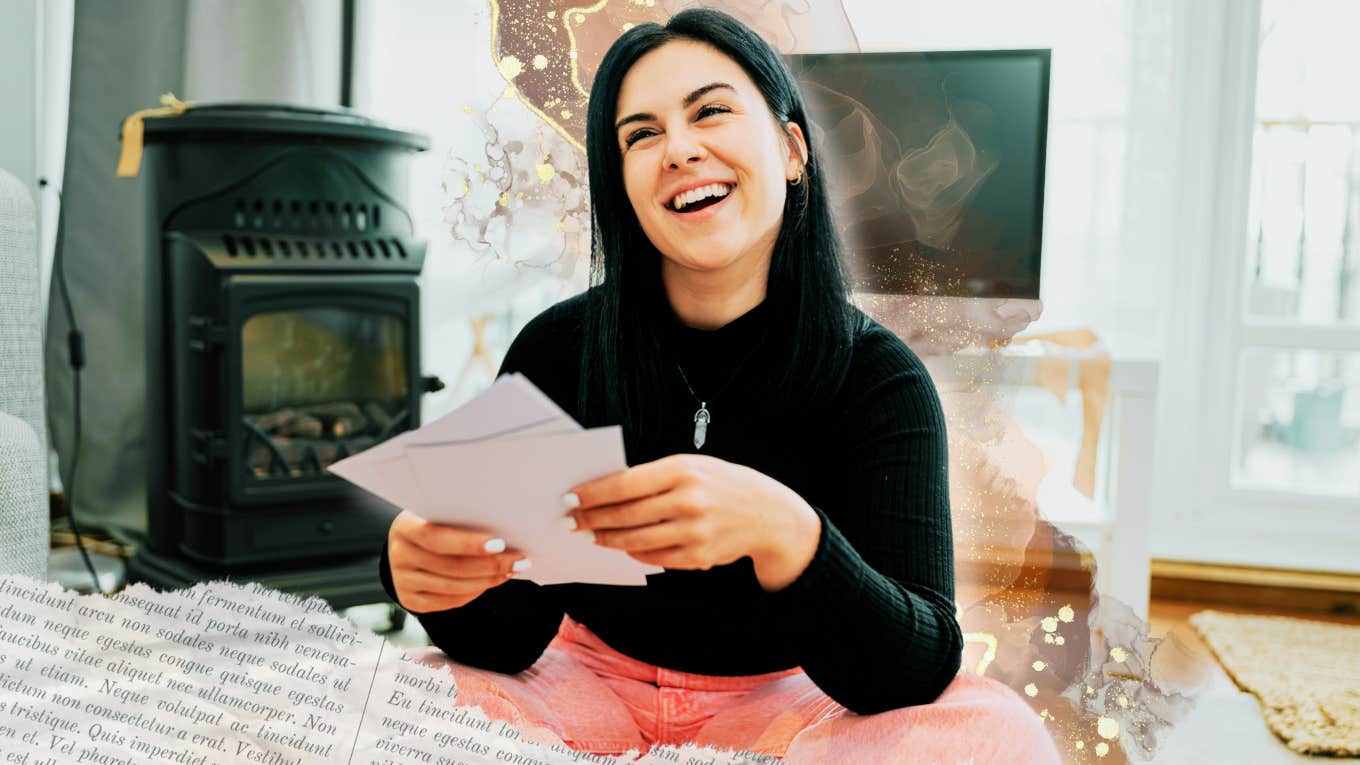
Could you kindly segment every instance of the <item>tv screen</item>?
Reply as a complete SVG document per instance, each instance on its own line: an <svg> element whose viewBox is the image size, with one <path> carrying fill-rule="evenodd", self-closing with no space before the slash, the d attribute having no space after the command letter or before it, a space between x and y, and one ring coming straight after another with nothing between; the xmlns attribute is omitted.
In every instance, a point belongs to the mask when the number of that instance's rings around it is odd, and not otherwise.
<svg viewBox="0 0 1360 765"><path fill-rule="evenodd" d="M825 173L856 292L888 294L928 294L964 297L1039 298L1039 290L1050 61L1050 50L1008 50L1000 51L894 52L807 54L787 57L806 100L811 121L813 170Z"/></svg>

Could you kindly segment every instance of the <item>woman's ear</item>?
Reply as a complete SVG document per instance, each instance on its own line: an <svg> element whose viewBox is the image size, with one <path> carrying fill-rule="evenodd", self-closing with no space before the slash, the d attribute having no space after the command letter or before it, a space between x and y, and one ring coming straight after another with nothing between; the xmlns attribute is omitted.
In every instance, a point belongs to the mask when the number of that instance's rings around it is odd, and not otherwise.
<svg viewBox="0 0 1360 765"><path fill-rule="evenodd" d="M808 162L808 149L805 137L799 125L793 121L787 121L784 126L789 145L789 151L788 160L790 164L790 172L797 175Z"/></svg>

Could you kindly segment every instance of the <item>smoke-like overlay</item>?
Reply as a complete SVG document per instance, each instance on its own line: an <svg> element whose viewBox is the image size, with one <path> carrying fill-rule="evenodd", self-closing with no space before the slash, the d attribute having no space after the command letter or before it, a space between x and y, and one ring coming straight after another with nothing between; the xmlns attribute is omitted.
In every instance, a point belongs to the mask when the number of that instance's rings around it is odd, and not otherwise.
<svg viewBox="0 0 1360 765"><path fill-rule="evenodd" d="M1066 761L1073 763L1145 760L1153 756L1165 731L1189 712L1194 698L1174 681L1187 653L1173 638L1151 639L1148 625L1127 606L1094 589L1097 561L1079 542L1049 521L1037 501L1039 484L1048 470L1043 454L999 404L994 368L976 362L1036 321L1043 307L1035 300L960 299L981 289L949 259L968 206L1002 161L982 104L942 103L943 115L929 131L897 136L854 94L804 88L809 100L838 105L838 121L814 127L813 164L830 170L829 182L848 246L880 249L878 283L897 286L856 295L863 311L900 336L935 372L950 372L937 380L949 430L951 501L957 558L959 618L967 638L965 670L998 679L1021 695L1045 721ZM584 139L587 96L596 66L617 36L637 23L660 22L691 4L652 0L605 0L577 7L545 0L490 0L489 7L469 8L468 14L489 14L492 32L488 50L506 86L492 103L462 103L458 116L474 123L486 139L481 157L449 157L445 170L445 216L451 237L468 245L477 257L490 256L567 279L588 265L591 230ZM706 3L741 19L784 54L860 49L840 2L752 2ZM998 282L1023 280L1011 254L996 252L990 260ZM843 156L822 156L836 133L850 133L859 149ZM953 364L959 351L971 352L969 365ZM857 273L857 283L876 275Z"/></svg>

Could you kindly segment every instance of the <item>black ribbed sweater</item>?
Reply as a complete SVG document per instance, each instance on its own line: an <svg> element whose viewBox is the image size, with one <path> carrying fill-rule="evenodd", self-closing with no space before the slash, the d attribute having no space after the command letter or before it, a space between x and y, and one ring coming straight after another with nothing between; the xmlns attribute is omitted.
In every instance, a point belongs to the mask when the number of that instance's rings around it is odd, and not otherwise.
<svg viewBox="0 0 1360 765"><path fill-rule="evenodd" d="M693 448L693 418L698 405L679 373L654 398L674 430L626 454L630 466L678 453L701 453L754 468L797 491L819 514L823 529L811 564L790 586L772 594L761 589L749 558L705 571L671 570L649 577L646 587L569 584L545 586L515 578L461 608L417 616L435 644L455 661L509 674L531 667L557 632L564 612L587 626L610 646L639 660L679 671L715 675L760 674L801 666L824 693L853 712L865 715L935 700L961 666L962 636L956 617L945 425L938 397L921 361L898 337L866 317L843 385L833 400L791 409L774 389L746 382L763 362L761 339L772 329L766 302L713 332L689 328L671 314L666 341L693 390L706 398L712 418L704 448ZM585 299L580 294L552 306L529 322L512 343L500 371L522 373L586 428L604 425L578 417L576 395ZM385 547L379 575L395 601Z"/></svg>

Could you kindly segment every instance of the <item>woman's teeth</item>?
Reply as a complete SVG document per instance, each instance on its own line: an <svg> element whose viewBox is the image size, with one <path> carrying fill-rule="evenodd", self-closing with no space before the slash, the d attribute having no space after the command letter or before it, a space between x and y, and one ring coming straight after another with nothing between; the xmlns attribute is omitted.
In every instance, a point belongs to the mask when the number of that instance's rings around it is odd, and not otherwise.
<svg viewBox="0 0 1360 765"><path fill-rule="evenodd" d="M673 208L678 211L700 200L710 197L724 198L730 191L730 187L725 184L710 184L677 195L672 201Z"/></svg>

